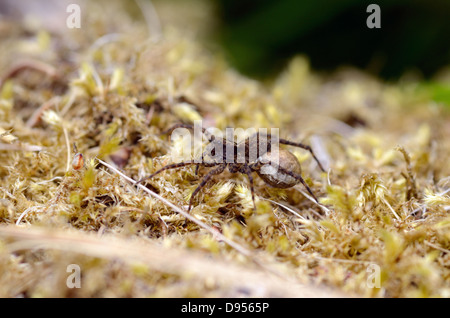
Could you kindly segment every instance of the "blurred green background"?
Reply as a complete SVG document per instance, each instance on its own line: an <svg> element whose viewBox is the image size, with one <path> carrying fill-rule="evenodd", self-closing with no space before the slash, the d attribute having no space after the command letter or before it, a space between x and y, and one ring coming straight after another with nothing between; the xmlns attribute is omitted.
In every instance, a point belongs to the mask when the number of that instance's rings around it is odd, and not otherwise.
<svg viewBox="0 0 450 318"><path fill-rule="evenodd" d="M241 72L251 77L262 78L276 74L293 55L306 54L314 70L332 70L344 65L353 65L385 79L395 79L410 71L424 78L429 78L450 62L450 0L380 0L376 1L354 0L216 0L219 18L218 36L230 63ZM366 11L370 3L378 4L381 10L381 28L368 29L366 22L371 13Z"/></svg>

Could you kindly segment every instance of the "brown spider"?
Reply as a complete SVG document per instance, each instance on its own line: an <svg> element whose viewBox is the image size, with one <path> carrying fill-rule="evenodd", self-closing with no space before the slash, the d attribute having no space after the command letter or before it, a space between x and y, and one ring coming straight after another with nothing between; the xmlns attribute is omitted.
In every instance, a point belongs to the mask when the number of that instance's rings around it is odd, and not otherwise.
<svg viewBox="0 0 450 318"><path fill-rule="evenodd" d="M271 135L265 134L257 133L250 137L239 143L223 138L217 138L213 135L210 135L206 129L202 128L202 132L208 138L209 143L199 160L191 160L167 165L147 177L136 182L139 183L152 178L163 171L191 165L196 165L196 175L200 166L209 167L215 167L204 176L201 182L192 194L189 202L188 213L190 210L195 196L206 184L210 180L212 176L222 173L226 168L232 173L242 173L246 174L249 180L254 209L256 209L254 194L254 190L252 172L256 172L265 183L276 188L289 188L294 186L301 182L312 197L318 202L317 198L301 176L301 167L299 162L295 156L289 151L282 149L274 149L272 142ZM322 171L325 171L310 146L283 139L277 139L279 143L305 149L309 151L319 166ZM194 125L182 124L178 124L161 134L167 134L178 128L194 129ZM204 161L207 156L216 158L214 160ZM225 155L231 151L232 155L231 160ZM256 151L256 156L252 156L252 151Z"/></svg>

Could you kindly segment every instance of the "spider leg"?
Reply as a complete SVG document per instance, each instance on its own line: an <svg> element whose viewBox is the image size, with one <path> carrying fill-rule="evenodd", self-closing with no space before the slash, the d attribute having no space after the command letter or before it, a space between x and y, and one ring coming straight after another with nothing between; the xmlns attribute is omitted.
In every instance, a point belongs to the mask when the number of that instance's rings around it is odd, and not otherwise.
<svg viewBox="0 0 450 318"><path fill-rule="evenodd" d="M202 154L200 158L201 158L202 162L207 155L208 153L208 150L205 150ZM200 163L198 163L195 170L195 174L197 177L198 173L200 167Z"/></svg>
<svg viewBox="0 0 450 318"><path fill-rule="evenodd" d="M319 166L320 169L324 172L325 172L325 170L320 162L315 155L312 149L309 145L307 145L300 143L293 142L285 139L279 139L279 143L296 147L299 147L309 151Z"/></svg>
<svg viewBox="0 0 450 318"><path fill-rule="evenodd" d="M136 182L136 184L140 183L144 181L152 178L156 175L166 170L178 168L190 165L196 164L197 166L202 165L206 166L207 167L211 167L219 164L215 163L210 163L206 162L200 163L193 160L189 161L187 161L168 165L158 170L149 176L142 179Z"/></svg>
<svg viewBox="0 0 450 318"><path fill-rule="evenodd" d="M194 191L192 194L189 202L188 213L190 212L194 197L206 184L213 175L216 175L221 173L225 170L226 164L227 163L221 163L220 166L208 172L199 185Z"/></svg>
<svg viewBox="0 0 450 318"><path fill-rule="evenodd" d="M285 169L273 162L269 162L269 164L273 164L277 166L277 169L281 172L290 176L301 182L308 192L314 199L318 204L319 202L319 201L310 188L306 183L302 177L302 176L291 171ZM249 166L252 171L256 171L261 168L259 167L261 166L260 162L255 163Z"/></svg>
<svg viewBox="0 0 450 318"><path fill-rule="evenodd" d="M184 128L193 130L195 129L194 125L190 124L179 123L174 125L168 129L159 134L161 135L165 135L169 134L178 128ZM201 127L203 135L207 136L207 137L210 142L214 140L213 136L209 135L209 134L205 128ZM195 172L196 177L198 175L199 167L201 165L197 164ZM207 152L206 151L202 154L201 158L203 159L205 156Z"/></svg>
<svg viewBox="0 0 450 318"><path fill-rule="evenodd" d="M255 202L254 189L253 176L251 175L252 171L251 167L248 165L244 165L245 173L246 173L249 180L250 187L252 198L253 204L253 208L255 212L256 210L256 206Z"/></svg>
<svg viewBox="0 0 450 318"><path fill-rule="evenodd" d="M301 182L304 186L308 192L314 199L318 204L319 202L317 198L309 187L304 180L301 175L295 173L278 166L278 170L283 173L287 174L292 177Z"/></svg>
<svg viewBox="0 0 450 318"><path fill-rule="evenodd" d="M173 132L175 129L180 128L185 128L189 129L194 130L194 125L188 124L179 123L172 126L172 127L160 133L160 135L167 135ZM202 131L203 134L207 137L209 141L212 141L214 136L211 136L205 128L201 127Z"/></svg>

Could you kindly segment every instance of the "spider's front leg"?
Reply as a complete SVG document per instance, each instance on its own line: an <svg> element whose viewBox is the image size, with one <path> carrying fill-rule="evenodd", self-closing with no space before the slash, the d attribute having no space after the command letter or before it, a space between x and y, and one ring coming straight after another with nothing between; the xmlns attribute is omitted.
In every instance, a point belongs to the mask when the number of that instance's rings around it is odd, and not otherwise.
<svg viewBox="0 0 450 318"><path fill-rule="evenodd" d="M249 182L252 198L253 206L253 210L256 211L256 207L254 189L254 185L252 173L253 172L250 165L244 164L240 170L241 173L245 173L247 175Z"/></svg>
<svg viewBox="0 0 450 318"><path fill-rule="evenodd" d="M292 177L301 182L308 192L314 199L316 202L317 203L319 204L319 202L317 198L302 177L302 176L291 171L289 171L281 167L278 167L279 171Z"/></svg>

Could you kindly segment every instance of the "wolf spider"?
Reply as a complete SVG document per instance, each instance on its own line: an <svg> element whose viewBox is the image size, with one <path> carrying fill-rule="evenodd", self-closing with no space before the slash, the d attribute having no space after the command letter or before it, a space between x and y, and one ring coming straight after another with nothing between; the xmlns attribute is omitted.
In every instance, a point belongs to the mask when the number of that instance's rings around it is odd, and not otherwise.
<svg viewBox="0 0 450 318"><path fill-rule="evenodd" d="M192 194L189 202L188 213L191 209L193 200L197 194L213 176L221 173L228 167L229 172L234 173L242 173L247 175L249 181L253 204L253 208L256 209L254 193L254 189L252 172L256 172L265 183L275 188L289 188L302 183L310 195L318 202L317 198L301 176L301 167L299 161L290 151L279 148L277 152L272 150L272 144L270 138L270 134L264 135L257 133L250 137L239 143L223 138L217 138L212 135L208 135L208 131L202 127L202 132L208 138L209 142L201 157L201 163L196 160L190 160L167 165L148 176L136 182L139 183L152 178L156 175L166 170L179 168L191 165L196 165L195 175L197 175L200 166L207 167L216 167L207 173ZM325 171L310 146L280 138L278 141L281 144L302 148L309 151L321 170ZM223 156L219 162L213 161L205 161L205 157L209 154L215 156L215 149L222 149ZM161 134L167 134L178 128L194 129L194 125L182 124L177 124ZM226 161L227 148L233 147L234 160L231 163ZM250 152L251 149L257 149L257 159L251 163ZM265 138L266 142L264 147L260 149L260 138ZM238 151L245 147L243 152Z"/></svg>

